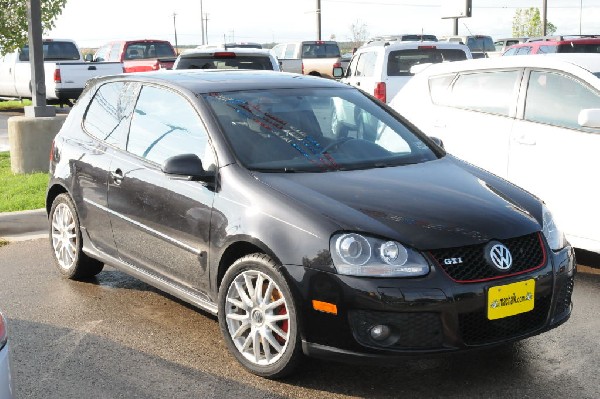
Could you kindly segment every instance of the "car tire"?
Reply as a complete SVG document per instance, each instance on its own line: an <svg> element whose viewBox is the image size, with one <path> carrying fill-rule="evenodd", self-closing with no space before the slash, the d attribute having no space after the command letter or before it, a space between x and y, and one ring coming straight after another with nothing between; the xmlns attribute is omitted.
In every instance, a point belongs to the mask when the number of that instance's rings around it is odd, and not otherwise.
<svg viewBox="0 0 600 399"><path fill-rule="evenodd" d="M255 374L267 378L276 379L289 375L297 366L303 356L301 348L299 319L293 295L277 264L266 255L259 253L245 256L234 263L226 272L219 290L218 303L219 324L229 350L246 369ZM261 289L257 290L258 285Z"/></svg>
<svg viewBox="0 0 600 399"><path fill-rule="evenodd" d="M53 201L49 216L49 229L50 243L55 264L62 275L67 278L76 280L89 278L98 274L104 267L103 263L86 255L82 250L82 242L81 231L78 216L75 205L68 194L60 194Z"/></svg>

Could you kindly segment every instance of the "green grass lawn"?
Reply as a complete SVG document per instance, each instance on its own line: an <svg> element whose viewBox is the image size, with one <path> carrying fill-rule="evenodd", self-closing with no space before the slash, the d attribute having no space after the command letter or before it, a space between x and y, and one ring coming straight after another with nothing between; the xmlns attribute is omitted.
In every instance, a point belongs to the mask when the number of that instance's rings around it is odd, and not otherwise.
<svg viewBox="0 0 600 399"><path fill-rule="evenodd" d="M49 178L48 173L13 174L10 167L10 156L9 152L0 152L0 212L8 212L37 209L45 207L45 193Z"/></svg>
<svg viewBox="0 0 600 399"><path fill-rule="evenodd" d="M0 101L0 111L7 110L22 110L24 106L28 106L32 104L31 100L21 100L23 101L16 100L13 100L9 101Z"/></svg>

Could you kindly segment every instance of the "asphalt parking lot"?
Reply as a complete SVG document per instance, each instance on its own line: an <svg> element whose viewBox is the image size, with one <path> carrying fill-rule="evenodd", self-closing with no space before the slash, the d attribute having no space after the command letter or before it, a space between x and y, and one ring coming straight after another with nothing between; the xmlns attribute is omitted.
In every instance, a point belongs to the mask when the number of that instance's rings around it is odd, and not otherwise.
<svg viewBox="0 0 600 399"><path fill-rule="evenodd" d="M215 318L109 267L88 283L63 280L52 265L47 238L12 243L0 249L0 306L8 318L11 348L13 352L13 375L17 397L24 398L385 398L409 397L494 398L550 398L563 397L600 398L597 374L600 363L600 320L597 316L600 299L600 269L580 266L574 290L574 311L570 320L559 328L515 344L491 350L429 359L410 359L395 367L355 365L308 360L294 377L283 381L269 381L247 373L227 352ZM598 262L593 256L587 263Z"/></svg>

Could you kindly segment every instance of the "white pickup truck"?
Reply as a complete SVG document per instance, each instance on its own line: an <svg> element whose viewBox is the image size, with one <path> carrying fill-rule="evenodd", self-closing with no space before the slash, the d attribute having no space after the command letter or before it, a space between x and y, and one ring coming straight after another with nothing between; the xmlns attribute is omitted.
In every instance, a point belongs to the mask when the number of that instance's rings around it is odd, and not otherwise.
<svg viewBox="0 0 600 399"><path fill-rule="evenodd" d="M98 76L118 74L123 72L122 62L106 62L94 63L84 62L81 52L73 40L61 40L43 39L43 48L46 94L47 103L64 103L68 104L79 97L88 79ZM0 97L7 98L32 98L31 69L29 58L29 48L26 46L18 50L0 57Z"/></svg>

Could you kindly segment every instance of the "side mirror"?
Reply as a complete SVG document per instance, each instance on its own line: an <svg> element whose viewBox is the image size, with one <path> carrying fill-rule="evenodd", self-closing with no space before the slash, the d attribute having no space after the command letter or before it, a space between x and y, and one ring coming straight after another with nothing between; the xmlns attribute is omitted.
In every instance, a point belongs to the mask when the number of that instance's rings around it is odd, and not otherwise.
<svg viewBox="0 0 600 399"><path fill-rule="evenodd" d="M339 78L343 77L344 73L344 71L342 67L334 67L333 70L333 77L335 78Z"/></svg>
<svg viewBox="0 0 600 399"><path fill-rule="evenodd" d="M578 117L578 124L583 127L594 128L600 128L600 109L584 109L579 112Z"/></svg>
<svg viewBox="0 0 600 399"><path fill-rule="evenodd" d="M444 145L442 140L439 138L431 136L428 137L438 146L443 149L444 149Z"/></svg>
<svg viewBox="0 0 600 399"><path fill-rule="evenodd" d="M92 62L93 60L93 55L89 53L84 55L84 61L88 62Z"/></svg>
<svg viewBox="0 0 600 399"><path fill-rule="evenodd" d="M183 154L168 158L164 163L161 170L171 178L176 180L199 181L210 183L215 182L215 176L214 172L209 172L205 170L199 157L195 154Z"/></svg>

